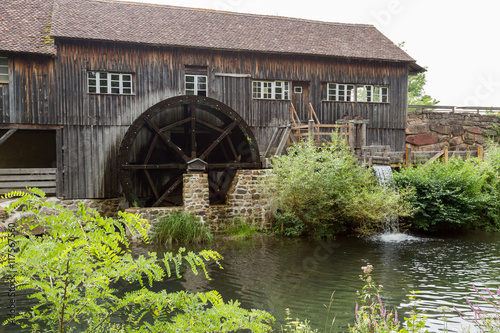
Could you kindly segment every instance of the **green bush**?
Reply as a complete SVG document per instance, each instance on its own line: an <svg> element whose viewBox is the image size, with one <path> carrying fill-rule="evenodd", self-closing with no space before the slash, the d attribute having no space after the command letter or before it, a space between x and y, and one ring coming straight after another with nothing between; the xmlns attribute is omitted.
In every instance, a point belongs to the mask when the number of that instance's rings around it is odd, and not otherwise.
<svg viewBox="0 0 500 333"><path fill-rule="evenodd" d="M259 232L259 228L255 225L253 225L239 217L232 219L228 224L223 226L221 233L227 236L231 236L235 239L246 239L251 237Z"/></svg>
<svg viewBox="0 0 500 333"><path fill-rule="evenodd" d="M38 303L29 311L21 312L4 321L4 325L17 325L30 328L32 332L185 332L232 332L240 329L255 332L271 332L272 316L263 311L241 309L238 302L224 302L216 291L200 293L153 291L148 289L154 281L160 281L172 275L173 269L180 278L180 266L187 262L194 273L202 270L207 277L206 262L218 262L222 257L217 252L206 250L196 253L185 253L183 248L176 254L166 252L161 260L155 253L133 257L130 252L126 231L142 236L143 240L147 242L148 221L139 219L136 215L121 213L119 219L104 218L95 211L85 208L82 203L76 212L43 200L44 194L40 191L34 190L29 194L18 193L21 197L6 209L9 213L22 209L20 222L10 223L8 232L0 234L0 279L9 281L15 288L10 295L15 295L15 290L31 289L30 297ZM140 284L140 289L119 295L112 287L118 281ZM34 236L28 231L34 228L43 228L46 232L40 236ZM113 323L118 312L123 321ZM18 195L12 194L7 197L13 197Z"/></svg>
<svg viewBox="0 0 500 333"><path fill-rule="evenodd" d="M205 224L201 223L200 219L193 213L180 210L175 210L158 220L152 232L151 239L153 243L159 243L172 244L172 242L186 244L195 243L212 242L213 236Z"/></svg>
<svg viewBox="0 0 500 333"><path fill-rule="evenodd" d="M489 177L484 165L476 159L464 161L453 157L448 164L441 162L435 162L429 165L424 165L402 169L399 173L394 174L395 184L400 188L406 188L410 187L414 189L414 193L409 199L415 210L412 220L412 227L427 231L434 231L454 229L462 227L472 227L480 222L483 217L482 211L491 197L484 189L488 182Z"/></svg>
<svg viewBox="0 0 500 333"><path fill-rule="evenodd" d="M392 188L380 185L377 181L372 170L359 164L344 141L337 134L333 134L331 143L317 147L311 142L302 143L291 146L285 155L273 158L270 187L280 209L286 214L296 216L304 225L308 232L318 235L330 234L352 228L361 234L369 234L382 228L382 222L389 216L404 216L410 213L402 195Z"/></svg>

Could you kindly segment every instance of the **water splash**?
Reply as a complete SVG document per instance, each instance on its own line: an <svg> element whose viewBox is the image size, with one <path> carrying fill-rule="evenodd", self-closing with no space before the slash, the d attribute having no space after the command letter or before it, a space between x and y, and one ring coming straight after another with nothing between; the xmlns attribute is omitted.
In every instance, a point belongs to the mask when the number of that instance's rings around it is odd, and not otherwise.
<svg viewBox="0 0 500 333"><path fill-rule="evenodd" d="M373 170L378 181L380 185L385 185L392 186L394 182L392 169L390 166L386 165L375 165L374 167L373 165Z"/></svg>
<svg viewBox="0 0 500 333"><path fill-rule="evenodd" d="M378 241L393 243L408 242L418 241L422 239L409 235L400 231L400 225L398 217L389 216L382 222L384 231L381 235L374 236L372 239ZM392 168L386 165L374 165L373 169L379 183L384 186L393 186L394 182Z"/></svg>

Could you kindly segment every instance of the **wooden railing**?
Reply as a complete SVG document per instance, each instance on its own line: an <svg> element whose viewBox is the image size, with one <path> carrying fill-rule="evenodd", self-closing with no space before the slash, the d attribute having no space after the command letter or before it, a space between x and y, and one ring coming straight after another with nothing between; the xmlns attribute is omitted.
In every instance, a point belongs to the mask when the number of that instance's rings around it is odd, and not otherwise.
<svg viewBox="0 0 500 333"><path fill-rule="evenodd" d="M35 187L41 189L47 194L56 194L56 189L57 169L53 168L24 168L20 169L0 169L0 194L4 194L13 191L22 191L27 189L25 188L31 188Z"/></svg>
<svg viewBox="0 0 500 333"><path fill-rule="evenodd" d="M484 147L479 146L476 151L451 151L445 146L443 150L431 152L427 151L417 151L413 152L411 148L407 146L405 153L405 163L408 168L411 164L422 163L425 165L429 164L441 158L443 159L444 163L448 163L450 155L462 158L467 158L476 157L483 161L484 157Z"/></svg>
<svg viewBox="0 0 500 333"><path fill-rule="evenodd" d="M465 106L453 106L431 105L408 105L408 111L410 112L414 110L427 111L439 112L462 113L490 114L495 114L500 113L500 107Z"/></svg>
<svg viewBox="0 0 500 333"><path fill-rule="evenodd" d="M336 124L321 124L321 123L311 103L309 103L309 120L305 123L301 121L292 103L291 106L292 134L296 140L300 142L306 138L312 139L315 143L320 144L325 141L329 141L332 131L337 130L340 134L349 144L352 149L359 148L366 145L366 126L368 122L367 120L347 120L341 121Z"/></svg>

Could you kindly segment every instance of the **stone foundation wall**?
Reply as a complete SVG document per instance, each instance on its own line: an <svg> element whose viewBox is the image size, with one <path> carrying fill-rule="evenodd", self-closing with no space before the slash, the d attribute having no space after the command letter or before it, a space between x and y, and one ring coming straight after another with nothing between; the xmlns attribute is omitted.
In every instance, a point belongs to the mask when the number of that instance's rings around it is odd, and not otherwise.
<svg viewBox="0 0 500 333"><path fill-rule="evenodd" d="M182 209L193 212L200 217L203 223L207 223L212 232L218 233L225 225L231 223L236 219L253 225L257 225L261 230L269 230L272 226L272 209L270 197L265 192L263 185L267 176L267 170L239 170L234 178L227 195L227 201L225 205L209 205L209 196L208 177L206 173L200 172L189 172L184 175L184 182L183 191L184 207L160 208L129 208L126 212L137 213L142 217L146 219L153 224L161 218L173 210Z"/></svg>
<svg viewBox="0 0 500 333"><path fill-rule="evenodd" d="M487 141L488 137L494 137L500 139L499 133L493 129L495 124L500 127L500 117L496 115L480 115L473 113L459 113L443 112L421 111L408 112L408 123L406 131L406 145L412 148L412 150L435 151L442 150L446 145L451 150L459 151L472 150L476 150L478 146L482 146Z"/></svg>

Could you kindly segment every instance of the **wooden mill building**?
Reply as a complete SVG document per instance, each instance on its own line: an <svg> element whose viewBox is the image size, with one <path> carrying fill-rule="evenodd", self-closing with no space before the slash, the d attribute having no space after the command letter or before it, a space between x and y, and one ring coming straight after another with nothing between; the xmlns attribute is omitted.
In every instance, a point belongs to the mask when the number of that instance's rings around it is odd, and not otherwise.
<svg viewBox="0 0 500 333"><path fill-rule="evenodd" d="M177 204L181 176L189 168L209 171L212 203L220 202L235 170L243 168L260 168L263 154L277 128L292 123L292 105L298 119L307 120L312 108L321 124L335 124L338 120L360 118L368 121L366 139L368 145L390 145L392 150L403 150L405 139L408 74L424 71L413 59L371 25L343 24L290 18L105 0L2 0L0 4L2 19L0 27L0 169L20 176L24 169L51 169L55 171L52 182L46 184L57 196L67 198L109 198L126 194L129 199L145 205Z"/></svg>

